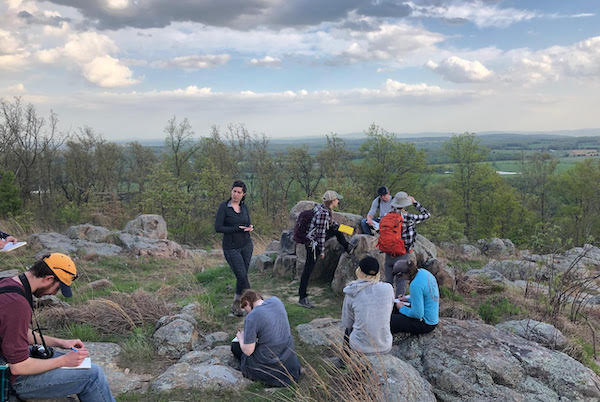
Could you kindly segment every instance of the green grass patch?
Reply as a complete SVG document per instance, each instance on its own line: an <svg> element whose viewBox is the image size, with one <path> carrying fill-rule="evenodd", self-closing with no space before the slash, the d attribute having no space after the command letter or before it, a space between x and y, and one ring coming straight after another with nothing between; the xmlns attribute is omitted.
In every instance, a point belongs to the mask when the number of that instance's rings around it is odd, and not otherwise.
<svg viewBox="0 0 600 402"><path fill-rule="evenodd" d="M579 345L582 351L581 362L589 368L593 370L597 375L600 375L600 366L596 361L594 354L594 346L586 342L580 337L576 337L574 340L575 344Z"/></svg>
<svg viewBox="0 0 600 402"><path fill-rule="evenodd" d="M444 299L461 302L464 302L464 297L451 289L442 286L439 290L441 298Z"/></svg>
<svg viewBox="0 0 600 402"><path fill-rule="evenodd" d="M94 327L89 324L84 324L74 323L66 326L63 330L66 338L71 339L79 339L87 341L102 341L104 338L98 332Z"/></svg>
<svg viewBox="0 0 600 402"><path fill-rule="evenodd" d="M479 306L478 311L479 316L488 324L495 324L511 316L517 315L523 313L520 307L513 304L511 302L507 297L492 296L487 298L487 300Z"/></svg>

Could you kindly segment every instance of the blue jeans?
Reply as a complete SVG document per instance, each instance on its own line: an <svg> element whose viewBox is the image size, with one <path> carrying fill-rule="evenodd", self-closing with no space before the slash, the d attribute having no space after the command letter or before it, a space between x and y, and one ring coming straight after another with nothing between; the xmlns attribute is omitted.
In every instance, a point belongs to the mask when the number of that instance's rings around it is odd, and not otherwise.
<svg viewBox="0 0 600 402"><path fill-rule="evenodd" d="M367 219L365 218L363 218L360 223L362 233L365 234L369 235L373 235L372 231L372 227L368 224L367 223ZM373 221L380 222L380 219L382 218L374 218Z"/></svg>
<svg viewBox="0 0 600 402"><path fill-rule="evenodd" d="M245 289L250 288L250 286L247 275L253 251L253 244L250 240L248 244L241 248L237 249L229 249L223 250L223 254L231 269L236 277L236 295L241 295Z"/></svg>
<svg viewBox="0 0 600 402"><path fill-rule="evenodd" d="M102 369L93 363L90 369L64 369L60 368L34 375L17 375L12 387L21 399L47 398L52 398L65 397L76 393L81 402L114 402L115 400L111 393L105 376ZM62 353L55 351L55 357L59 357Z"/></svg>

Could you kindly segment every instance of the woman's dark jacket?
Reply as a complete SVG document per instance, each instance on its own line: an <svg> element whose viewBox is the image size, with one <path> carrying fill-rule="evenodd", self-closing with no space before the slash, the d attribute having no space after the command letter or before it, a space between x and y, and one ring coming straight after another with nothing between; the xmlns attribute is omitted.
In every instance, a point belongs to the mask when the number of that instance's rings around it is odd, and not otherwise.
<svg viewBox="0 0 600 402"><path fill-rule="evenodd" d="M240 203L240 214L236 213L228 200L220 204L215 219L215 231L219 233L223 233L222 247L224 250L229 249L240 249L247 245L251 240L250 233L243 230L238 226L250 226L251 222L248 210L244 203Z"/></svg>

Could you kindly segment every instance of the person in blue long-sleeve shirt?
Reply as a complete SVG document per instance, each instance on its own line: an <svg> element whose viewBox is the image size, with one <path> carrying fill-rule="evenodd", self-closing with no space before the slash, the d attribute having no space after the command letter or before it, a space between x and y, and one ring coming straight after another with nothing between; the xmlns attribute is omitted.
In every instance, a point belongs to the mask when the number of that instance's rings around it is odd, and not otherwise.
<svg viewBox="0 0 600 402"><path fill-rule="evenodd" d="M418 269L415 260L411 258L408 262L402 263L400 262L394 266L394 273L400 275L410 282L409 288L410 292L410 296L401 298L395 305L399 310L394 309L391 317L390 328L392 333L401 332L405 332L415 334L423 334L433 331L437 325L439 320L439 291L436 279L430 272L425 269Z"/></svg>

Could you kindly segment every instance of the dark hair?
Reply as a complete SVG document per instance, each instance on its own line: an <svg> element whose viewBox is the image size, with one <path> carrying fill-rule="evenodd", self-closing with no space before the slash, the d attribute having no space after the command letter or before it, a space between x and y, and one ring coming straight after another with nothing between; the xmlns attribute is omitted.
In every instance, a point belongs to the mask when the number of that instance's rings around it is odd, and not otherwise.
<svg viewBox="0 0 600 402"><path fill-rule="evenodd" d="M31 272L35 277L39 278L43 278L49 275L54 276L58 281L58 279L54 273L46 263L43 259L50 256L45 254L41 259L37 261L29 268L29 272Z"/></svg>
<svg viewBox="0 0 600 402"><path fill-rule="evenodd" d="M387 187L386 186L382 186L378 188L377 193L379 196L383 196L389 193L389 191Z"/></svg>
<svg viewBox="0 0 600 402"><path fill-rule="evenodd" d="M331 209L331 204L336 200L325 200L327 201L323 201L323 203L327 208Z"/></svg>
<svg viewBox="0 0 600 402"><path fill-rule="evenodd" d="M244 195L242 198L241 202L244 202L245 198L245 194L247 193L247 188L246 184L242 181L241 180L237 180L233 182L232 189L236 187L241 187L244 194Z"/></svg>
<svg viewBox="0 0 600 402"><path fill-rule="evenodd" d="M407 262L408 270L406 274L408 277L408 282L410 283L414 279L418 272L418 267L415 258L411 257Z"/></svg>
<svg viewBox="0 0 600 402"><path fill-rule="evenodd" d="M240 300L240 307L243 308L247 305L249 305L252 310L253 305L256 301L260 300L264 300L262 295L258 292L252 289L246 289L242 294Z"/></svg>

